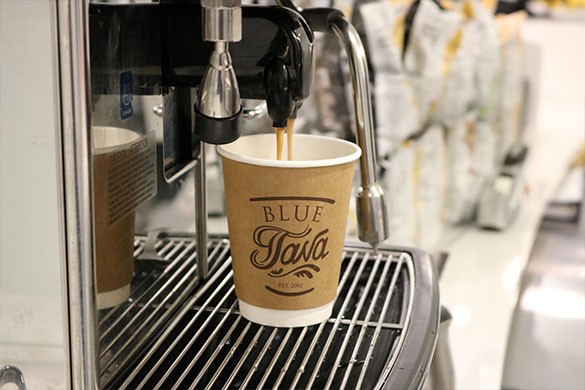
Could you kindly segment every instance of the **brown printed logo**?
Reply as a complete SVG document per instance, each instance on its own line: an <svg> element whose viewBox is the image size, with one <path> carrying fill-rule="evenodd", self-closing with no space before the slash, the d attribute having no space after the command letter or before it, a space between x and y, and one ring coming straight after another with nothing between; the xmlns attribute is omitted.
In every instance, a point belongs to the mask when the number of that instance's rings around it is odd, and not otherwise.
<svg viewBox="0 0 585 390"><path fill-rule="evenodd" d="M289 281L293 277L300 279L311 279L321 271L320 262L328 256L329 228L318 228L326 204L335 204L334 199L315 197L266 197L262 198L251 198L250 202L264 202L261 208L263 224L257 227L253 233L253 241L255 247L250 256L250 263L259 270L266 271L268 276L278 281L274 286L264 285L267 290L280 296L291 297L304 295L314 291L313 287L303 288L305 284L300 281ZM282 227L289 221L298 228L286 228Z"/></svg>

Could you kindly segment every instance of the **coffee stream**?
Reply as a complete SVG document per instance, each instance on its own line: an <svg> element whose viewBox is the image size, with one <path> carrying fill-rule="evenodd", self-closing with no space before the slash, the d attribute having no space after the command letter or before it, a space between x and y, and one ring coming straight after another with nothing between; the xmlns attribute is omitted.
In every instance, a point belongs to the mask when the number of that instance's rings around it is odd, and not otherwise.
<svg viewBox="0 0 585 390"><path fill-rule="evenodd" d="M293 135L293 131L295 119L288 119L286 128L282 127L275 127L276 139L276 149L277 147L276 154L277 160L282 160L284 135L286 130L287 136L287 159L292 160L293 153L292 151Z"/></svg>
<svg viewBox="0 0 585 390"><path fill-rule="evenodd" d="M295 120L296 119L292 118L287 120L287 154L288 160L292 160L293 158L292 146L293 144L293 131Z"/></svg>
<svg viewBox="0 0 585 390"><path fill-rule="evenodd" d="M276 136L276 149L277 147L276 153L277 157L276 155L277 160L282 160L283 142L283 135L286 129L282 127L277 127L275 128Z"/></svg>

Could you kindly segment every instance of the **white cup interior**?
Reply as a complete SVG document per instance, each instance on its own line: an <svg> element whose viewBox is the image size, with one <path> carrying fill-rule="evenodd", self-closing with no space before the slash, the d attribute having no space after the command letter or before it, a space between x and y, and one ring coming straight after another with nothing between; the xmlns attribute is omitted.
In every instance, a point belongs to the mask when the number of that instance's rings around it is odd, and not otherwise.
<svg viewBox="0 0 585 390"><path fill-rule="evenodd" d="M140 138L140 134L128 129L115 127L99 126L92 127L94 153L99 154L104 153L108 153L115 150Z"/></svg>
<svg viewBox="0 0 585 390"><path fill-rule="evenodd" d="M232 143L218 146L218 153L227 158L244 163L264 166L292 168L297 167L317 167L338 165L354 161L360 157L361 149L354 143L335 138L315 135L301 134L295 134L293 138L293 160L276 160L276 134L257 134L242 137ZM287 139L285 135L283 153L286 159Z"/></svg>

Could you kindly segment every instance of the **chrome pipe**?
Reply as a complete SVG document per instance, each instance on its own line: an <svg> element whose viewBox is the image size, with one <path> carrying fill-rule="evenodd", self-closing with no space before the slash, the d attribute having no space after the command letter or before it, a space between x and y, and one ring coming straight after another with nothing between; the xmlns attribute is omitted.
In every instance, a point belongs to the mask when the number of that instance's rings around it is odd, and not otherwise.
<svg viewBox="0 0 585 390"><path fill-rule="evenodd" d="M357 144L362 148L362 155L360 159L360 168L361 186L358 191L356 202L356 206L359 229L359 239L370 244L375 249L377 245L388 237L387 214L384 190L377 181L377 170L375 140L375 133L369 87L369 77L367 65L367 59L364 47L358 33L353 26L340 12L332 16L329 21L331 29L341 42L347 54L350 67L350 72L353 90Z"/></svg>
<svg viewBox="0 0 585 390"><path fill-rule="evenodd" d="M202 0L201 4L203 15L203 38L205 41L218 42L237 42L241 40L242 34L242 21L241 0Z"/></svg>
<svg viewBox="0 0 585 390"><path fill-rule="evenodd" d="M62 133L66 233L67 307L69 330L68 334L71 389L94 389L99 387L98 370L95 265L93 234L93 215L91 139L90 135L91 121L89 112L91 93L90 94L88 44L85 38L88 34L88 2L84 0L59 0L55 5L57 24L59 55L60 109L60 125Z"/></svg>
<svg viewBox="0 0 585 390"><path fill-rule="evenodd" d="M205 144L200 141L200 151L196 166L194 170L196 187L195 188L195 211L196 231L195 233L197 257L197 271L199 280L205 280L208 275L208 259L207 244L208 240L207 221L207 194L206 177Z"/></svg>

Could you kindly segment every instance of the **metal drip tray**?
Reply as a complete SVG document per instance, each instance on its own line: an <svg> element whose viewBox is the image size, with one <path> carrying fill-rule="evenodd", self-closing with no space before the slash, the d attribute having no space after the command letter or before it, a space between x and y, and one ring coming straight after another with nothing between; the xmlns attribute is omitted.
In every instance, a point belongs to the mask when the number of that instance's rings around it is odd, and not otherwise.
<svg viewBox="0 0 585 390"><path fill-rule="evenodd" d="M265 327L249 322L239 315L232 277L229 241L224 238L216 238L209 241L210 278L200 286L196 276L196 249L191 239L184 237L167 237L156 242L155 249L166 261L136 261L131 297L127 302L113 309L101 311L99 316L101 384L105 388L211 389L224 388L264 389L269 388L350 388L359 389L420 387L430 363L437 335L439 305L436 282L429 258L421 252L406 250L380 249L376 255L369 249L356 244L345 247L337 298L331 318L318 325L294 329ZM144 250L145 238L136 238L136 256Z"/></svg>

